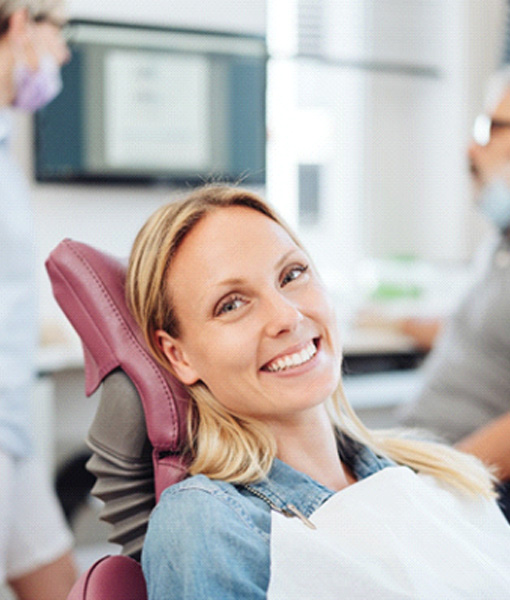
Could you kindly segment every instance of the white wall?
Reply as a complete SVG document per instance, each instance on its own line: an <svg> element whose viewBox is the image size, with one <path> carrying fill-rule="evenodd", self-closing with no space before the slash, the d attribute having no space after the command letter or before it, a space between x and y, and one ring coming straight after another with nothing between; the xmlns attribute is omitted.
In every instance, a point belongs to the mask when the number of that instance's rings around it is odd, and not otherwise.
<svg viewBox="0 0 510 600"><path fill-rule="evenodd" d="M227 31L240 31L258 33L265 33L265 0L147 0L143 3L139 0L119 0L107 2L103 0L69 0L71 17L138 23L212 29Z"/></svg>
<svg viewBox="0 0 510 600"><path fill-rule="evenodd" d="M440 75L435 78L400 77L381 73L372 78L368 114L367 133L373 140L373 145L367 144L365 197L367 202L365 225L368 235L370 253L376 256L409 254L432 260L460 260L469 258L480 241L480 235L484 230L482 219L473 208L466 154L475 115L482 110L482 100L488 78L501 61L506 5L505 0L432 0L418 3L413 7L405 0L392 0L394 17L407 11L408 22L415 15L414 31L410 31L409 40L395 36L395 44L388 44L392 27L397 30L395 22L380 23L384 8L374 1L374 18L379 19L378 34L373 41L374 55L382 59L400 61L434 67ZM407 55L402 55L403 41L408 47Z"/></svg>
<svg viewBox="0 0 510 600"><path fill-rule="evenodd" d="M31 181L36 220L41 317L46 321L56 321L66 332L70 329L53 299L43 265L46 256L65 236L89 243L117 255L127 255L135 235L147 216L160 204L169 200L173 192L168 188L124 186L72 185L39 184L33 181L31 165L32 140L30 119L19 115L15 151ZM128 22L264 34L265 30L265 0L145 0L127 0L108 2L101 0L71 0L69 4L70 18L83 18L107 21Z"/></svg>

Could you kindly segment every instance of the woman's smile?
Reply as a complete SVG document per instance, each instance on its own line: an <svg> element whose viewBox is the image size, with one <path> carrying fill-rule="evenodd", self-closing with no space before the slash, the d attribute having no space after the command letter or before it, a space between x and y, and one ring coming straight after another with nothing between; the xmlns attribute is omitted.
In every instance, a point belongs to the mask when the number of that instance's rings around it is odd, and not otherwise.
<svg viewBox="0 0 510 600"><path fill-rule="evenodd" d="M273 373L280 372L286 372L290 370L294 371L298 367L307 364L315 357L318 351L318 348L315 341L312 339L306 343L290 349L282 353L265 364L260 370Z"/></svg>

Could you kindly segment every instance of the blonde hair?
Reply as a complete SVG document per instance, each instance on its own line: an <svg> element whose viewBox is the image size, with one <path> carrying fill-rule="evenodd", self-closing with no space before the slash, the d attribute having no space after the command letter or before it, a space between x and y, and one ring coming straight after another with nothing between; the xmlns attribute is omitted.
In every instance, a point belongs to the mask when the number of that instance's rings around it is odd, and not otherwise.
<svg viewBox="0 0 510 600"><path fill-rule="evenodd" d="M244 206L262 213L283 227L297 245L302 248L298 239L277 214L261 198L246 190L227 186L208 185L192 193L185 199L163 206L151 216L139 233L134 243L128 267L126 290L128 302L154 356L167 370L171 368L156 339L156 332L162 328L175 338L180 337L180 324L173 305L171 283L167 277L172 259L186 236L200 220L213 211L232 206ZM188 426L189 446L192 457L190 474L202 473L210 478L241 484L253 482L267 474L276 455L276 443L268 428L256 420L227 411L215 398L202 381L188 387L191 398ZM331 421L340 432L365 445L378 454L423 473L433 475L466 492L492 497L494 478L486 467L475 458L438 443L411 439L401 432L371 431L363 425L346 399L340 383L328 406Z"/></svg>

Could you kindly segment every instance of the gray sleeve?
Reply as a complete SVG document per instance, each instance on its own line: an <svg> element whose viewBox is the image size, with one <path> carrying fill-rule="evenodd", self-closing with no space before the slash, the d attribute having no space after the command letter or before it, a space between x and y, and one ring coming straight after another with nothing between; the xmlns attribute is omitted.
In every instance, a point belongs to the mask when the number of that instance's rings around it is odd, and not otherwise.
<svg viewBox="0 0 510 600"><path fill-rule="evenodd" d="M506 412L510 409L510 268L502 269L495 264L479 282L472 288L448 323L436 346L429 356L424 366L424 384L415 401L405 408L399 421L404 425L429 430L444 440L453 443Z"/></svg>
<svg viewBox="0 0 510 600"><path fill-rule="evenodd" d="M87 442L93 453L87 465L87 469L96 476L97 480L92 490L92 494L105 502L100 518L112 525L109 541L122 545L122 553L139 560L150 514L155 504L155 498L151 446L147 436L144 414L140 398L132 382L122 370L116 370L104 380L97 412L89 431Z"/></svg>

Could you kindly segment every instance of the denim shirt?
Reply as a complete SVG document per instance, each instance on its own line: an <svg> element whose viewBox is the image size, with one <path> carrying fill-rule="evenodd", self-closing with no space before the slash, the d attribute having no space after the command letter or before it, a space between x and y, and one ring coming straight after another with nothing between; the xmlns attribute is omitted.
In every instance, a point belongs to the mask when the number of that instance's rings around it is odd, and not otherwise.
<svg viewBox="0 0 510 600"><path fill-rule="evenodd" d="M305 519L336 493L276 458L266 479L248 486L240 486L209 479L202 475L193 476L165 490L151 516L142 554L142 566L147 583L149 600L263 600L269 587L270 562L271 509L280 510L290 514L289 506ZM376 456L371 450L345 437L339 445L339 455L359 481L395 463L387 459Z"/></svg>

